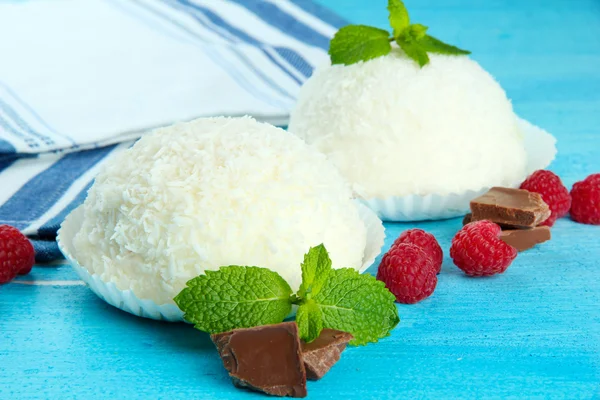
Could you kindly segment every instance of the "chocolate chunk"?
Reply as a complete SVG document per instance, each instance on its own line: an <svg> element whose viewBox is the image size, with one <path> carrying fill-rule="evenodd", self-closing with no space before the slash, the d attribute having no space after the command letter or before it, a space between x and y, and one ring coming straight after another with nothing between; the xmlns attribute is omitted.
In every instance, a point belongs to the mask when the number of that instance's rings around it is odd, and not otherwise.
<svg viewBox="0 0 600 400"><path fill-rule="evenodd" d="M469 213L465 215L462 222L463 226L468 224L468 223L472 222L472 215L473 214Z"/></svg>
<svg viewBox="0 0 600 400"><path fill-rule="evenodd" d="M306 383L306 374L302 357L297 325L294 321L245 329L238 329L228 332L211 335L223 362L224 367L228 370L234 384L239 387L245 387L272 395L279 396L302 397L307 396Z"/></svg>
<svg viewBox="0 0 600 400"><path fill-rule="evenodd" d="M522 227L518 227L502 224L498 224L501 228L502 230L506 230L525 229L530 229L532 228ZM464 216L463 221L463 223L462 221L463 226L468 224L468 223L472 222L472 215L473 214L469 213Z"/></svg>
<svg viewBox="0 0 600 400"><path fill-rule="evenodd" d="M331 329L323 329L319 337L310 343L301 342L302 348L302 352L307 378L310 380L320 380L340 358L342 352L346 347L347 343L353 339L352 335L348 333Z"/></svg>
<svg viewBox="0 0 600 400"><path fill-rule="evenodd" d="M500 239L511 246L515 248L520 252L532 248L537 244L542 243L551 239L551 232L549 227L545 226L541 226L528 229L503 230L500 235Z"/></svg>
<svg viewBox="0 0 600 400"><path fill-rule="evenodd" d="M470 202L471 212L473 221L482 220L489 220L496 223L519 227L534 227L548 218L551 212L548 206L542 199L541 195L526 190L496 187L492 187L488 192Z"/></svg>

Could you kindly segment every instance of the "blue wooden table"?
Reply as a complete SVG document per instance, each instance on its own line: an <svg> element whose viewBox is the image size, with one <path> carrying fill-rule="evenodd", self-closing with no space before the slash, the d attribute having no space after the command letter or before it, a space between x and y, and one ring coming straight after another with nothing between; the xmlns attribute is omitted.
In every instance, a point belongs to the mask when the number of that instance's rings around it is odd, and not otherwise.
<svg viewBox="0 0 600 400"><path fill-rule="evenodd" d="M333 370L320 382L309 382L309 398L375 399L526 398L592 398L600 396L600 227L581 225L564 218L553 227L553 241L521 254L504 275L483 279L466 278L448 258L450 240L461 224L459 219L415 224L388 224L385 250L402 230L418 225L436 235L445 251L444 265L434 296L416 305L398 305L402 321L389 338L365 347L348 349ZM184 324L170 324L136 318L106 305L85 287L67 265L36 266L31 274L0 288L0 399L52 398L205 399L259 399L260 395L233 388L208 337ZM406 0L414 21L431 26L430 33L473 52L473 56L502 83L519 114L553 133L558 139L559 155L551 167L569 185L600 169L600 0ZM348 20L387 27L385 0L320 0Z"/></svg>

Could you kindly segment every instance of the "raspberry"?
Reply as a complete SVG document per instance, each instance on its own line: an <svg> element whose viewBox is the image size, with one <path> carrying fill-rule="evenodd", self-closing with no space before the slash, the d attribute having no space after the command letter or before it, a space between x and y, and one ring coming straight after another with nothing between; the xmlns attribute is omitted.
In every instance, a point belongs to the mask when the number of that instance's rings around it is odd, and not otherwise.
<svg viewBox="0 0 600 400"><path fill-rule="evenodd" d="M450 254L456 265L468 275L473 276L488 276L504 272L515 258L517 254L517 250L504 242L498 237L502 229L496 224L487 220L482 220L467 224L453 237Z"/></svg>
<svg viewBox="0 0 600 400"><path fill-rule="evenodd" d="M396 246L402 243L406 243L415 245L420 248L431 257L432 261L437 273L441 271L443 256L443 252L435 237L431 234L419 229L412 229L403 232L394 242L392 246Z"/></svg>
<svg viewBox="0 0 600 400"><path fill-rule="evenodd" d="M562 183L559 177L551 171L545 170L538 170L531 175L521 184L520 188L540 194L545 203L547 203L551 211L551 216L539 225L553 226L556 220L563 217L568 213L571 206L571 197L568 190Z"/></svg>
<svg viewBox="0 0 600 400"><path fill-rule="evenodd" d="M383 281L388 289L396 296L396 301L400 303L411 304L418 302L430 296L433 292L437 283L436 269L434 266L430 256L424 251L415 245L406 243L401 243L392 247L384 256L378 269L377 279Z"/></svg>
<svg viewBox="0 0 600 400"><path fill-rule="evenodd" d="M592 174L582 181L575 183L571 191L572 203L570 212L572 219L578 222L587 224L600 225L600 173Z"/></svg>
<svg viewBox="0 0 600 400"><path fill-rule="evenodd" d="M0 225L0 284L8 282L14 278L18 274L27 274L30 272L35 260L35 255L33 247L30 241L16 228L6 225Z"/></svg>

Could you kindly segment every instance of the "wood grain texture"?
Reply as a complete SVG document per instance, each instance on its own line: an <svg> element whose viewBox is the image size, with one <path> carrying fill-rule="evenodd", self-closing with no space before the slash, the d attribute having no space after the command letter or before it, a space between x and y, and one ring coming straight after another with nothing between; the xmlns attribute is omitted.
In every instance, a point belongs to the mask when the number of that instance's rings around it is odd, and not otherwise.
<svg viewBox="0 0 600 400"><path fill-rule="evenodd" d="M485 279L466 278L448 259L450 240L461 225L460 218L448 221L413 224L388 224L386 248L402 230L417 226L436 234L445 252L444 266L434 295L419 305L398 305L402 321L390 336L377 344L345 350L340 361L323 380L309 383L309 399L352 399L597 398L600 394L600 227L581 225L564 218L556 223L551 241L521 254L504 275ZM0 399L50 398L55 399L91 399L114 398L143 399L226 399L261 398L256 394L233 388L208 337L183 324L168 324L136 318L106 305L85 287L70 285L60 286L11 283L0 287ZM431 34L474 52L472 56L500 81L520 115L552 132L558 139L559 156L551 167L569 185L593 172L600 172L600 1L594 0L406 0L413 20L431 26ZM351 21L387 27L385 0L320 0ZM78 279L68 266L38 267L20 281L70 281Z"/></svg>

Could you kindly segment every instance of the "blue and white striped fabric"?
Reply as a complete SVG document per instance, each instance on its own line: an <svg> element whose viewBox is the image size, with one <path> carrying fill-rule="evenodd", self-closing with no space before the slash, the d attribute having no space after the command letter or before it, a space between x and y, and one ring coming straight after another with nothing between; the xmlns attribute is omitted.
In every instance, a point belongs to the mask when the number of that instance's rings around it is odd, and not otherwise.
<svg viewBox="0 0 600 400"><path fill-rule="evenodd" d="M128 147L144 132L155 127L203 116L220 115L248 115L276 124L285 124L301 85L317 65L327 62L328 40L345 21L310 0L89 0L0 1L0 224L11 224L34 238L39 260L51 260L59 255L54 243L57 228L68 212L82 202L95 175L105 162Z"/></svg>

